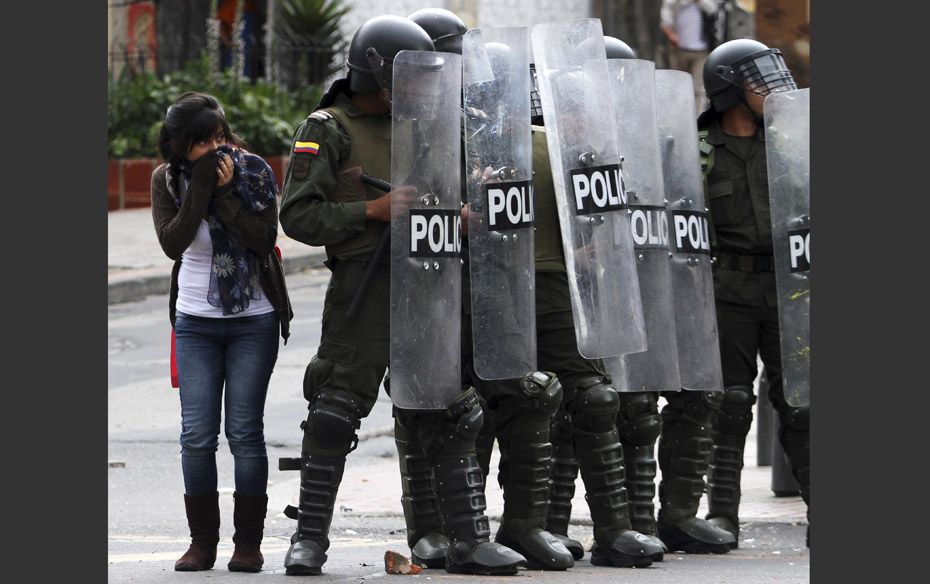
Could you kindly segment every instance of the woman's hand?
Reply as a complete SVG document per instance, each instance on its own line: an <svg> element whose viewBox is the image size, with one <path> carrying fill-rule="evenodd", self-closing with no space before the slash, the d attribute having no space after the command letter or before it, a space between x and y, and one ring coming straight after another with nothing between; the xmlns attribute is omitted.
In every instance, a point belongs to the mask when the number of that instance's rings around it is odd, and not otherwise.
<svg viewBox="0 0 930 584"><path fill-rule="evenodd" d="M217 170L218 179L217 186L220 187L227 185L232 180L234 173L234 165L230 156L222 152L218 157Z"/></svg>

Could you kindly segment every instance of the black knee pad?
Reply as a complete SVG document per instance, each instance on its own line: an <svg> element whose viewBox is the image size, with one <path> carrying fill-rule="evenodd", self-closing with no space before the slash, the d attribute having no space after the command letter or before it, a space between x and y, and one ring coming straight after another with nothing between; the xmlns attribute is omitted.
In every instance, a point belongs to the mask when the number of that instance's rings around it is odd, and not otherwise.
<svg viewBox="0 0 930 584"><path fill-rule="evenodd" d="M684 410L686 417L690 418L693 423L704 425L712 425L716 419L721 407L724 394L724 392L694 391L683 390L681 393L685 394L686 401Z"/></svg>
<svg viewBox="0 0 930 584"><path fill-rule="evenodd" d="M620 405L620 399L618 393L610 384L609 378L589 378L578 383L574 389L569 409L575 429L591 433L601 433L616 429L615 418Z"/></svg>
<svg viewBox="0 0 930 584"><path fill-rule="evenodd" d="M750 385L737 385L726 387L722 399L714 428L716 432L729 435L744 436L749 432L753 418L752 407L756 402L756 398Z"/></svg>
<svg viewBox="0 0 930 584"><path fill-rule="evenodd" d="M540 410L551 417L557 412L562 399L562 390L560 382L553 372L534 371L520 379L520 385L524 396L528 399L524 406Z"/></svg>
<svg viewBox="0 0 930 584"><path fill-rule="evenodd" d="M476 442L484 423L484 414L473 387L461 393L444 411L420 411L417 415L420 439L430 464L435 464L437 460L457 456L470 451L476 447Z"/></svg>
<svg viewBox="0 0 930 584"><path fill-rule="evenodd" d="M331 389L322 389L317 393L309 407L308 419L300 425L304 432L304 452L337 456L348 454L357 446L358 438L355 432L360 426L361 401L357 395L347 391Z"/></svg>
<svg viewBox="0 0 930 584"><path fill-rule="evenodd" d="M617 417L618 422L617 426L621 441L627 444L638 446L649 446L653 445L661 432L662 420L658 412L657 394L650 392L625 392L619 394L620 404Z"/></svg>
<svg viewBox="0 0 930 584"><path fill-rule="evenodd" d="M443 420L447 435L454 438L462 438L469 441L474 441L480 433L484 420L484 414L476 392L474 388L469 388L457 397L447 408L443 414Z"/></svg>

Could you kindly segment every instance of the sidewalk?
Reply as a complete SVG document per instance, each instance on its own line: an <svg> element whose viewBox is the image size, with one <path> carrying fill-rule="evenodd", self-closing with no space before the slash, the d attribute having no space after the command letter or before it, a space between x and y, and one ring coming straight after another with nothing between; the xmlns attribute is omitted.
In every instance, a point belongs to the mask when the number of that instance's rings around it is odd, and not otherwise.
<svg viewBox="0 0 930 584"><path fill-rule="evenodd" d="M168 293L173 262L166 257L159 244L155 232L150 208L140 208L108 212L108 304L112 304L137 300L149 295ZM277 245L281 248L285 272L295 272L311 267L321 267L326 256L322 247L311 247L291 239L280 228Z"/></svg>

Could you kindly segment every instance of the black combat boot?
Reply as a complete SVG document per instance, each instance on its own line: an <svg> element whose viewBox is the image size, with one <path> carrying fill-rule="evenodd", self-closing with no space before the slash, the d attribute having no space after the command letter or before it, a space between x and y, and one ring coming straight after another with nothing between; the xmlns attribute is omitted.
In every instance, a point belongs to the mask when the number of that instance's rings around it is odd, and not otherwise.
<svg viewBox="0 0 930 584"><path fill-rule="evenodd" d="M653 557L653 561L662 561L665 553L669 551L666 545L658 536L657 523L655 517L654 499L656 492L656 485L657 465L654 455L654 446L638 446L622 444L625 467L625 484L628 494L629 512L632 529L644 535L662 548L663 554L658 554Z"/></svg>
<svg viewBox="0 0 930 584"><path fill-rule="evenodd" d="M415 431L408 431L408 424L402 411L395 411L395 442L398 452L402 485L402 505L406 522L407 542L411 549L413 561L422 566L433 569L445 567L449 541L443 532L442 521L433 482L432 470L424 454Z"/></svg>
<svg viewBox="0 0 930 584"><path fill-rule="evenodd" d="M357 395L344 390L325 388L317 391L310 402L307 420L300 424L303 431L302 455L301 459L281 459L278 466L282 470L300 469L300 487L298 509L289 508L284 511L290 517L297 518L297 528L291 539L291 545L285 555L284 563L287 575L320 575L322 566L327 559L326 551L330 544L328 537L337 492L343 476L347 455L358 445L356 430L360 427L361 401ZM308 373L316 361L315 357L308 367ZM305 377L305 395L308 390Z"/></svg>
<svg viewBox="0 0 930 584"><path fill-rule="evenodd" d="M199 571L211 569L215 563L216 553L219 537L220 517L218 499L218 492L200 495L184 495L185 509L191 536L191 544L185 554L176 561L174 569L178 571Z"/></svg>
<svg viewBox="0 0 930 584"><path fill-rule="evenodd" d="M484 512L486 508L483 475L475 454L464 453L454 458L441 458L433 466L437 494L446 534L449 539L449 548L446 555L446 571L452 573L463 573L483 575L515 575L520 566L526 566L526 558L507 547L490 541L489 521Z"/></svg>
<svg viewBox="0 0 930 584"><path fill-rule="evenodd" d="M571 440L571 421L568 413L562 410L557 413L551 427L550 436L553 447L553 461L550 485L548 516L545 529L564 544L576 561L583 558L585 552L581 543L568 537L567 532L570 520L576 480L579 471Z"/></svg>
<svg viewBox="0 0 930 584"><path fill-rule="evenodd" d="M662 473L659 489L660 508L657 521L658 535L670 551L682 551L686 553L728 553L735 540L733 535L696 516L704 489L704 480L712 447L711 433L714 417L719 406L720 395L716 393L689 391L684 391L679 395L673 395L662 412L663 426L659 442L659 463Z"/></svg>
<svg viewBox="0 0 930 584"><path fill-rule="evenodd" d="M470 388L461 393L445 411L420 411L412 418L417 424L419 438L432 469L435 489L443 522L444 532L449 539L449 546L446 556L446 571L452 573L465 573L483 575L514 575L519 567L527 565L525 558L507 547L490 541L489 520L485 514L484 475L475 453L475 443L484 421L483 412L474 389Z"/></svg>
<svg viewBox="0 0 930 584"><path fill-rule="evenodd" d="M731 548L736 549L738 545L739 529L738 512L741 494L740 483L746 437L751 427L753 415L752 408L756 401L751 385L736 385L726 387L714 425L713 439L714 443L707 476L709 512L706 517L710 523L732 534L734 538Z"/></svg>
<svg viewBox="0 0 930 584"><path fill-rule="evenodd" d="M300 482L299 505L297 509L297 529L291 539L291 545L285 555L284 566L288 575L315 575L323 573L321 569L327 558L326 551L330 544L328 533L332 519L335 500L343 475L345 463L345 457L310 455L302 457L300 470L301 478Z"/></svg>
<svg viewBox="0 0 930 584"><path fill-rule="evenodd" d="M620 393L621 406L617 416L617 427L624 456L625 486L628 492L630 521L633 529L651 539L662 548L663 554L669 550L658 536L654 502L656 491L657 464L654 453L656 441L661 431L661 419L657 406L658 394L651 392ZM654 557L654 561L662 561L663 555L659 554Z"/></svg>
<svg viewBox="0 0 930 584"><path fill-rule="evenodd" d="M741 495L740 481L746 437L715 433L713 450L707 477L708 495L708 513L705 517L709 522L733 535L734 541L731 545L732 550L738 548L739 528L738 512Z"/></svg>
<svg viewBox="0 0 930 584"><path fill-rule="evenodd" d="M550 414L546 409L532 406L541 402L531 399L516 406L510 402L504 402L513 407L502 408L495 416L504 422L498 426L497 433L501 451L501 459L498 479L503 490L504 509L500 527L494 540L525 556L529 569L566 570L574 565L573 555L560 541L545 529L549 500L549 481L552 467L551 446L549 442ZM560 390L557 396L553 396L552 408L557 408L561 394Z"/></svg>
<svg viewBox="0 0 930 584"><path fill-rule="evenodd" d="M586 492L585 497L589 506L594 527L595 543L591 551L591 565L622 567L646 567L652 564L654 556L663 554L662 547L642 534L632 529L628 509L628 500L624 482L623 452L616 429L595 433L584 432L576 427L574 431L574 446Z"/></svg>

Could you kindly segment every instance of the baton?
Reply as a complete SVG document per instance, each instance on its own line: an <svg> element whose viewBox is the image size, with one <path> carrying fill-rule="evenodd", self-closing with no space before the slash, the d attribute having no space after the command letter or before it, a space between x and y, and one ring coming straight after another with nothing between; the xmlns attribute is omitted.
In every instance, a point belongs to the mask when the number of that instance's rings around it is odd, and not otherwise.
<svg viewBox="0 0 930 584"><path fill-rule="evenodd" d="M362 299L369 286L376 267L387 249L390 241L390 225L388 224L383 232L378 245L372 256L370 261L364 273L361 281L346 312L347 318L354 318L357 314ZM364 173L360 173L360 180L386 193L392 190L391 184L383 180Z"/></svg>

